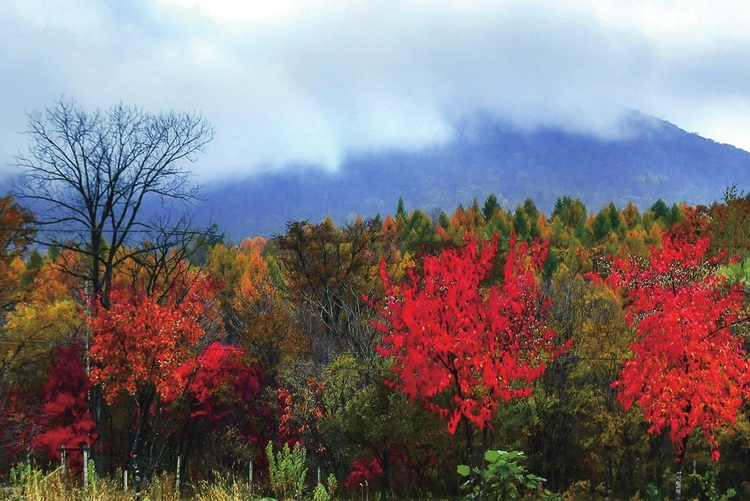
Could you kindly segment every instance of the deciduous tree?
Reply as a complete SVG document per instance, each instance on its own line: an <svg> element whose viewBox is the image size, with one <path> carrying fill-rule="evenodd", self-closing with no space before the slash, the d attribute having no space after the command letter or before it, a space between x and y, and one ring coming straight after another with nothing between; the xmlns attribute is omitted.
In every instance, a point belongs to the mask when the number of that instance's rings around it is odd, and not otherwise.
<svg viewBox="0 0 750 501"><path fill-rule="evenodd" d="M706 259L705 254L710 242L704 238L693 242L684 237L664 237L661 248L652 248L650 259L615 259L607 281L613 288L624 288L627 300L626 321L636 330L637 338L631 345L633 356L625 361L619 378L613 385L619 389L618 399L626 409L637 403L650 425L649 433L659 433L668 429L676 451L677 471L677 500L681 490L681 472L686 445L693 430L700 427L716 461L719 457L717 430L733 425L742 402L750 395L749 365L742 340L729 328L740 319L744 295L740 286L728 284L714 273L718 259Z"/></svg>
<svg viewBox="0 0 750 501"><path fill-rule="evenodd" d="M22 288L22 276L18 273L19 269L13 269L13 262L25 253L35 234L32 225L34 217L29 210L21 206L10 196L0 197L0 327L4 326L6 313L11 311L19 299Z"/></svg>
<svg viewBox="0 0 750 501"><path fill-rule="evenodd" d="M120 396L131 397L135 404L135 428L130 451L148 465L149 458L142 457L141 440L149 431L149 420L153 406L175 392L180 392L188 382L179 368L194 357L197 344L203 333L199 321L207 298L212 294L214 285L208 276L194 282L186 295L175 289L162 304L133 288L113 288L110 292L110 308L105 310L100 304L95 304L93 313L87 320L93 334L90 353L93 366L90 375L92 383L100 385L105 401L111 404Z"/></svg>
<svg viewBox="0 0 750 501"><path fill-rule="evenodd" d="M544 261L546 250L539 242L518 244L514 236L509 243L502 284L484 288L483 281L490 274L499 240L497 235L481 245L471 239L464 247L447 249L439 256L425 256L420 274L412 270L404 283L394 283L381 264L381 273L385 289L385 298L381 308L382 320L375 325L384 336L379 349L382 356L393 357L394 384L412 399L421 399L427 408L448 419L448 431L453 434L462 420L465 424L468 452L471 457L471 423L483 431L490 425L494 412L501 401L531 395L531 383L544 372L547 361L559 354L561 350L556 344L556 332L546 325L547 302L543 297L536 274Z"/></svg>
<svg viewBox="0 0 750 501"><path fill-rule="evenodd" d="M344 350L353 352L359 357L370 357L375 355L376 336L369 323L372 312L363 300L365 294L372 296L378 289L378 264L380 259L392 263L398 253L391 235L381 233L381 224L375 220L365 221L358 220L338 230L329 219L320 224L314 224L304 221L293 222L288 225L286 234L278 237L274 241L278 248L278 258L288 295L295 303L304 306L297 311L304 316L300 322L310 336L313 350L320 359L330 358L337 352Z"/></svg>
<svg viewBox="0 0 750 501"><path fill-rule="evenodd" d="M50 460L61 461L61 446L71 449L93 445L95 437L95 425L87 401L87 392L91 386L83 365L84 346L81 340L75 340L68 345L55 350L54 363L51 367L49 379L42 388L43 407L34 424L42 431L31 440L31 447L43 450ZM82 471L82 455L78 453L69 455L69 466L75 471Z"/></svg>

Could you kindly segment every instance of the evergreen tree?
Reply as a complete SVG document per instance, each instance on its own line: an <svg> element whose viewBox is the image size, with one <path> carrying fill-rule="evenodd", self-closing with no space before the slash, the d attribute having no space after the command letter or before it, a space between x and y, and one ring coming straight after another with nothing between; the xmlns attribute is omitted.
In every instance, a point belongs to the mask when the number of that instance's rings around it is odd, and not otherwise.
<svg viewBox="0 0 750 501"><path fill-rule="evenodd" d="M668 218L670 211L669 207L666 204L664 200L660 198L649 208L653 213L655 219L662 219L666 220Z"/></svg>
<svg viewBox="0 0 750 501"><path fill-rule="evenodd" d="M609 209L605 208L600 211L597 215L593 222L592 226L592 230L595 240L600 240L607 236L612 229L612 222L610 216Z"/></svg>
<svg viewBox="0 0 750 501"><path fill-rule="evenodd" d="M558 198L552 213L552 218L557 217L565 226L578 231L582 230L587 218L587 211L585 205L577 198L574 200L567 196Z"/></svg>
<svg viewBox="0 0 750 501"><path fill-rule="evenodd" d="M438 224L445 230L447 230L450 226L450 219L448 215L444 210L440 210L440 212L438 218Z"/></svg>
<svg viewBox="0 0 750 501"><path fill-rule="evenodd" d="M485 220L489 221L496 210L499 210L500 207L496 196L492 192L486 200L482 209L482 215L484 216Z"/></svg>
<svg viewBox="0 0 750 501"><path fill-rule="evenodd" d="M528 218L525 211L519 206L516 210L514 214L513 221L513 226L519 240L527 240L530 235L530 231Z"/></svg>
<svg viewBox="0 0 750 501"><path fill-rule="evenodd" d="M620 229L622 221L621 220L620 214L614 203L610 202L608 209L611 229L616 232Z"/></svg>
<svg viewBox="0 0 750 501"><path fill-rule="evenodd" d="M682 221L683 217L679 207L675 202L670 210L668 215L666 219L667 226L671 226L671 225Z"/></svg>
<svg viewBox="0 0 750 501"><path fill-rule="evenodd" d="M398 202L396 213L396 217L398 218L400 216L405 219L406 219L406 214L405 209L404 202L402 197L399 197Z"/></svg>

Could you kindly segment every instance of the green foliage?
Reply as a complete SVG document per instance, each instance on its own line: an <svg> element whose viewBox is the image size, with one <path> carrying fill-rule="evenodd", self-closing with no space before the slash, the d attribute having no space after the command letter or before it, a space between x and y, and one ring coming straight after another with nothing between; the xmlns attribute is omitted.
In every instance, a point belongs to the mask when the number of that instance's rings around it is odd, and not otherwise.
<svg viewBox="0 0 750 501"><path fill-rule="evenodd" d="M404 495L413 493L421 479L431 476L430 470L424 467L435 454L443 453L444 449L435 444L445 444L445 436L437 434L444 430L442 423L429 413L417 402L411 402L403 393L396 391L385 382L391 375L392 361L380 358L364 361L358 360L350 354L341 354L326 369L325 375L326 385L321 399L329 417L321 423L321 432L330 448L339 452L342 462L350 464L356 460L374 454L380 457L394 458L405 452L409 461L390 461L386 472L378 479L382 489ZM412 472L419 480L409 479Z"/></svg>
<svg viewBox="0 0 750 501"><path fill-rule="evenodd" d="M415 210L409 214L406 220L403 238L404 243L416 243L429 242L435 240L433 223L429 216L424 212L420 210Z"/></svg>
<svg viewBox="0 0 750 501"><path fill-rule="evenodd" d="M746 286L750 285L750 257L742 261L735 262L719 267L716 273L719 276L725 277L731 283L740 282Z"/></svg>
<svg viewBox="0 0 750 501"><path fill-rule="evenodd" d="M587 217L587 210L584 204L578 199L572 200L567 195L561 198L558 198L552 213L552 218L558 218L563 224L569 228L575 229L583 226Z"/></svg>
<svg viewBox="0 0 750 501"><path fill-rule="evenodd" d="M482 215L484 216L485 220L489 221L496 210L499 210L500 208L497 198L494 194L490 194L486 200L482 209Z"/></svg>
<svg viewBox="0 0 750 501"><path fill-rule="evenodd" d="M278 453L274 453L272 442L269 441L266 450L267 457L269 465L269 478L272 490L278 500L301 499L303 493L304 481L307 472L307 468L305 467L306 451L298 441L291 450L287 442Z"/></svg>
<svg viewBox="0 0 750 501"><path fill-rule="evenodd" d="M671 226L673 224L683 221L683 217L678 205L677 204L673 204L670 210L669 215L667 219L667 226Z"/></svg>
<svg viewBox="0 0 750 501"><path fill-rule="evenodd" d="M619 212L614 204L615 203L610 203L608 207L609 214L611 225L613 231L617 231L620 229L622 222Z"/></svg>
<svg viewBox="0 0 750 501"><path fill-rule="evenodd" d="M538 210L533 201L528 197L524 202L523 206L518 206L514 212L513 223L513 227L519 239L528 241L541 236L537 221L539 214Z"/></svg>
<svg viewBox="0 0 750 501"><path fill-rule="evenodd" d="M661 501L662 497L661 493L657 485L653 483L649 483L646 487L645 492L645 500L650 501Z"/></svg>
<svg viewBox="0 0 750 501"><path fill-rule="evenodd" d="M607 236L612 229L612 221L609 214L609 210L605 208L598 213L592 225L592 229L594 237L597 241L602 239Z"/></svg>
<svg viewBox="0 0 750 501"><path fill-rule="evenodd" d="M403 218L406 218L406 213L403 198L399 197L397 206L396 215L397 217L400 216Z"/></svg>
<svg viewBox="0 0 750 501"><path fill-rule="evenodd" d="M736 496L737 492L733 488L729 488L725 493L721 493L717 485L717 471L710 470L702 475L696 473L690 474L688 477L691 483L692 492L700 492L701 494L700 500L715 501L725 501Z"/></svg>
<svg viewBox="0 0 750 501"><path fill-rule="evenodd" d="M317 484L313 491L312 496L312 501L332 501L334 493L337 485L335 477L333 474L329 474L327 481L327 486L321 483Z"/></svg>
<svg viewBox="0 0 750 501"><path fill-rule="evenodd" d="M526 458L522 451L490 450L485 453L486 466L483 473L475 467L472 475L469 466L459 464L457 471L461 476L469 478L460 488L470 491L467 497L473 499L480 494L496 500L516 499L528 491L541 490L541 485L546 479L527 472L525 466L518 463ZM476 476L480 476L483 480L477 483Z"/></svg>
<svg viewBox="0 0 750 501"><path fill-rule="evenodd" d="M663 199L659 199L649 208L654 215L655 219L665 219L669 218L670 210L667 205Z"/></svg>
<svg viewBox="0 0 750 501"><path fill-rule="evenodd" d="M43 473L33 462L29 461L20 463L12 467L10 473L10 477L11 485L15 487L22 487L31 484L36 484L42 480L43 476Z"/></svg>
<svg viewBox="0 0 750 501"><path fill-rule="evenodd" d="M100 479L96 469L96 466L94 460L90 459L87 463L86 467L88 480L90 486L95 486L99 483Z"/></svg>
<svg viewBox="0 0 750 501"><path fill-rule="evenodd" d="M528 217L523 209L519 206L514 213L513 222L513 228L520 239L527 239L530 235L530 229Z"/></svg>

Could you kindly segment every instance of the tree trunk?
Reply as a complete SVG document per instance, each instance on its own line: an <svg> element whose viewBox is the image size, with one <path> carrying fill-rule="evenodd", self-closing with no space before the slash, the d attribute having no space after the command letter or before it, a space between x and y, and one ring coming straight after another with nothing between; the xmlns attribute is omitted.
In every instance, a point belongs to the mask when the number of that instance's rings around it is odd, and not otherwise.
<svg viewBox="0 0 750 501"><path fill-rule="evenodd" d="M484 488L485 480L485 456L487 444L487 440L488 430L487 426L483 429L482 438L482 448L480 462L479 494L478 501L482 501L482 497Z"/></svg>
<svg viewBox="0 0 750 501"><path fill-rule="evenodd" d="M473 500L474 496L473 488L476 477L474 470L473 455L473 431L469 421L465 416L461 416L461 421L463 421L465 432L466 444L467 464L469 467L469 495Z"/></svg>
<svg viewBox="0 0 750 501"><path fill-rule="evenodd" d="M676 469L675 492L675 501L681 501L682 489L682 484L683 462L686 450L688 440L688 436L683 439L681 452L679 454L676 459Z"/></svg>
<svg viewBox="0 0 750 501"><path fill-rule="evenodd" d="M153 394L150 389L146 389L145 394L142 400L142 405L138 405L138 421L132 447L132 451L134 474L135 499L138 501L142 498L140 492L141 484L145 471L141 469L141 462L143 461L141 447L142 436L145 432L148 422L148 416Z"/></svg>

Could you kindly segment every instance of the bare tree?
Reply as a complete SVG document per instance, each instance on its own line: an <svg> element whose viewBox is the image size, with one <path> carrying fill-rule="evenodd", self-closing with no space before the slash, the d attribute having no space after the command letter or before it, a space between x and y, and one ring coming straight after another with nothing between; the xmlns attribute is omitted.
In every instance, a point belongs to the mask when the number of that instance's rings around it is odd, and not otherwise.
<svg viewBox="0 0 750 501"><path fill-rule="evenodd" d="M115 267L133 255L123 254L122 250L133 243L137 235L144 235L163 227L163 217L199 197L198 187L190 182L190 172L183 167L185 161L192 162L214 136L213 127L198 114L170 112L156 115L120 103L105 111L86 112L74 101L61 100L43 112L28 112L29 149L27 154L16 156L16 164L24 170L16 187L17 196L30 202L37 215L42 244L54 243L83 255L86 263L82 277L91 283L93 293L100 296L103 304L107 307L107 292ZM162 219L156 221L148 219L146 207L160 202Z"/></svg>

